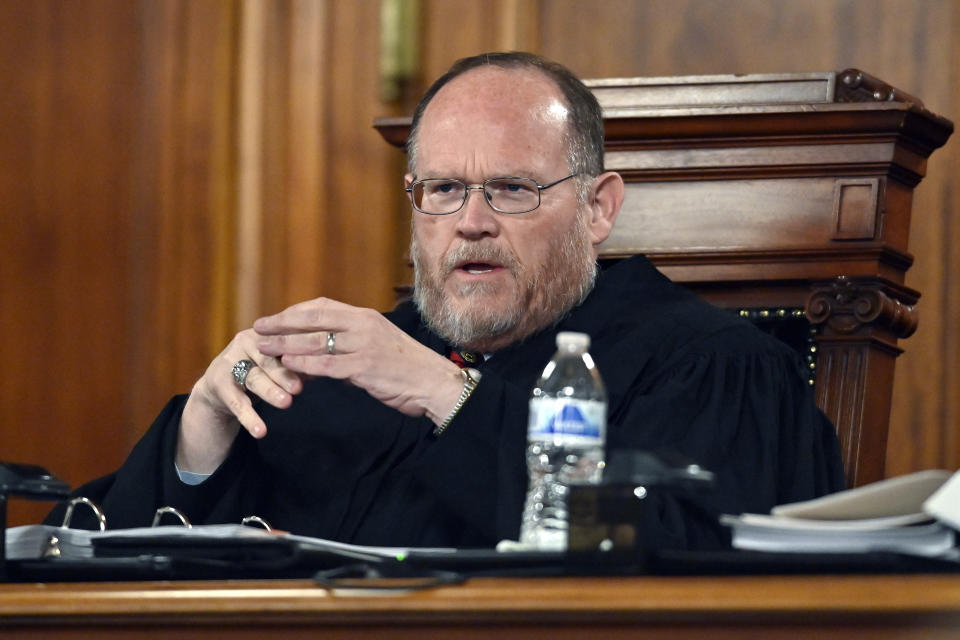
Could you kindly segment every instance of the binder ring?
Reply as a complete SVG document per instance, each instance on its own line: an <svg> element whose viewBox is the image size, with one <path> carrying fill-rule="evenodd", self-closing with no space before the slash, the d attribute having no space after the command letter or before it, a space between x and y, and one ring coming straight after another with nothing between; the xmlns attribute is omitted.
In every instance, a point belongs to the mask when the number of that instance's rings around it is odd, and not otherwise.
<svg viewBox="0 0 960 640"><path fill-rule="evenodd" d="M255 515L242 518L241 525L255 524L260 526L269 531L273 530L270 524L264 519Z"/></svg>
<svg viewBox="0 0 960 640"><path fill-rule="evenodd" d="M99 530L106 531L106 516L99 506L87 498L82 496L71 499L67 504L61 528L69 528L75 506L78 504L85 504L93 511L98 520Z"/></svg>
<svg viewBox="0 0 960 640"><path fill-rule="evenodd" d="M187 517L179 510L170 506L165 506L157 509L151 527L157 527L163 515L168 514L172 514L178 518L183 526L188 528L192 528L192 525Z"/></svg>

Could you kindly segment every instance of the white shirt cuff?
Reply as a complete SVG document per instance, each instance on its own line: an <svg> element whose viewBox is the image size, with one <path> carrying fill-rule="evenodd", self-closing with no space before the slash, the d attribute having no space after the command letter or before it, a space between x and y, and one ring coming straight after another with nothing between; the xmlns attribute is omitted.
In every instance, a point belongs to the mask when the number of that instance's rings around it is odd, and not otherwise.
<svg viewBox="0 0 960 640"><path fill-rule="evenodd" d="M213 474L198 473L180 470L175 462L175 468L181 482L191 486L199 485L209 478Z"/></svg>

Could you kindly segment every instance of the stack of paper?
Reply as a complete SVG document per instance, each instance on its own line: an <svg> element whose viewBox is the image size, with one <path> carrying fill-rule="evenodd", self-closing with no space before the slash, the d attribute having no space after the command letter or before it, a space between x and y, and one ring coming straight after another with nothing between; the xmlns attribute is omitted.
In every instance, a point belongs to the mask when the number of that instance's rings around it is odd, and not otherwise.
<svg viewBox="0 0 960 640"><path fill-rule="evenodd" d="M931 557L951 557L957 554L955 528L960 530L960 472L951 476L949 471L931 470L889 479L808 501L775 507L770 515L744 514L737 516L723 516L722 521L733 529L732 543L735 548L760 551L822 553L855 553L877 551L894 552Z"/></svg>
<svg viewBox="0 0 960 640"><path fill-rule="evenodd" d="M10 560L18 560L48 557L86 558L93 556L92 537L100 532L41 525L25 525L6 529L6 558Z"/></svg>

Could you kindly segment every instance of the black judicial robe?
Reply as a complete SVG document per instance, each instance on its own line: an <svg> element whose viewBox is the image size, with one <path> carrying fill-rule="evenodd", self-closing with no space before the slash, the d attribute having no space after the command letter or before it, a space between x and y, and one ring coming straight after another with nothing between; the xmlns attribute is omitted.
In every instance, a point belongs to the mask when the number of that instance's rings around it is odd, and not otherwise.
<svg viewBox="0 0 960 640"><path fill-rule="evenodd" d="M186 486L176 475L173 460L179 418L187 396L173 398L118 471L77 491L102 503L110 528L150 525L156 507L169 505L180 509L195 523L239 522L243 516L258 515L284 531L362 544L475 547L494 546L500 539L517 539L527 481L524 456L529 392L554 351L557 331L582 331L593 338L590 351L605 382L609 398L607 451L625 448L676 452L715 473L717 481L710 508L723 513L766 512L776 504L806 499L843 489L843 474L834 429L813 402L798 356L788 347L727 312L712 307L659 273L645 258L639 256L619 262L603 272L588 299L556 325L497 353L481 365L483 380L444 434L436 439L429 419L408 417L376 401L363 390L333 379L311 379L287 411L261 404L257 407L269 430L259 442L242 430L224 464L199 486ZM714 546L716 538L701 516L668 501L656 508L666 535L680 547ZM387 317L422 343L443 354L448 347L422 324L414 306L405 302Z"/></svg>

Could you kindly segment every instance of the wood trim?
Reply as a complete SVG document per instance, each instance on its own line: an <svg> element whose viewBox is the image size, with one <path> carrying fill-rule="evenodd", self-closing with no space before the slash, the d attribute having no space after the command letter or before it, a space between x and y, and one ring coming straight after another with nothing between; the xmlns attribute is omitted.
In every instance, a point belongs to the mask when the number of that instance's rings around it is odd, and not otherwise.
<svg viewBox="0 0 960 640"><path fill-rule="evenodd" d="M308 581L107 583L30 585L0 585L0 623L8 632L18 630L32 634L99 631L120 638L150 630L156 633L177 633L179 637L264 637L303 637L322 632L325 637L403 637L452 634L462 637L544 638L605 637L683 638L706 633L722 638L850 637L861 638L946 638L960 625L960 584L954 576L918 575L886 575L878 576L834 576L651 578L475 578L462 585L390 595L343 591L329 592Z"/></svg>
<svg viewBox="0 0 960 640"><path fill-rule="evenodd" d="M270 256L284 262L283 276L288 300L297 301L313 298L322 293L321 272L316 266L323 249L317 240L325 236L326 191L330 160L325 112L330 107L324 86L330 82L330 66L324 38L328 24L328 10L325 4L309 0L295 0L290 8L289 65L290 72L289 93L289 139L286 150L289 172L286 185L287 212L285 244L286 250L283 256ZM264 309L265 313L278 309Z"/></svg>
<svg viewBox="0 0 960 640"><path fill-rule="evenodd" d="M248 326L253 318L260 314L261 304L262 251L261 238L263 186L264 75L270 71L265 66L265 51L267 3L259 0L242 0L238 60L238 105L237 208L237 237L235 245L235 310L233 323L236 328Z"/></svg>

